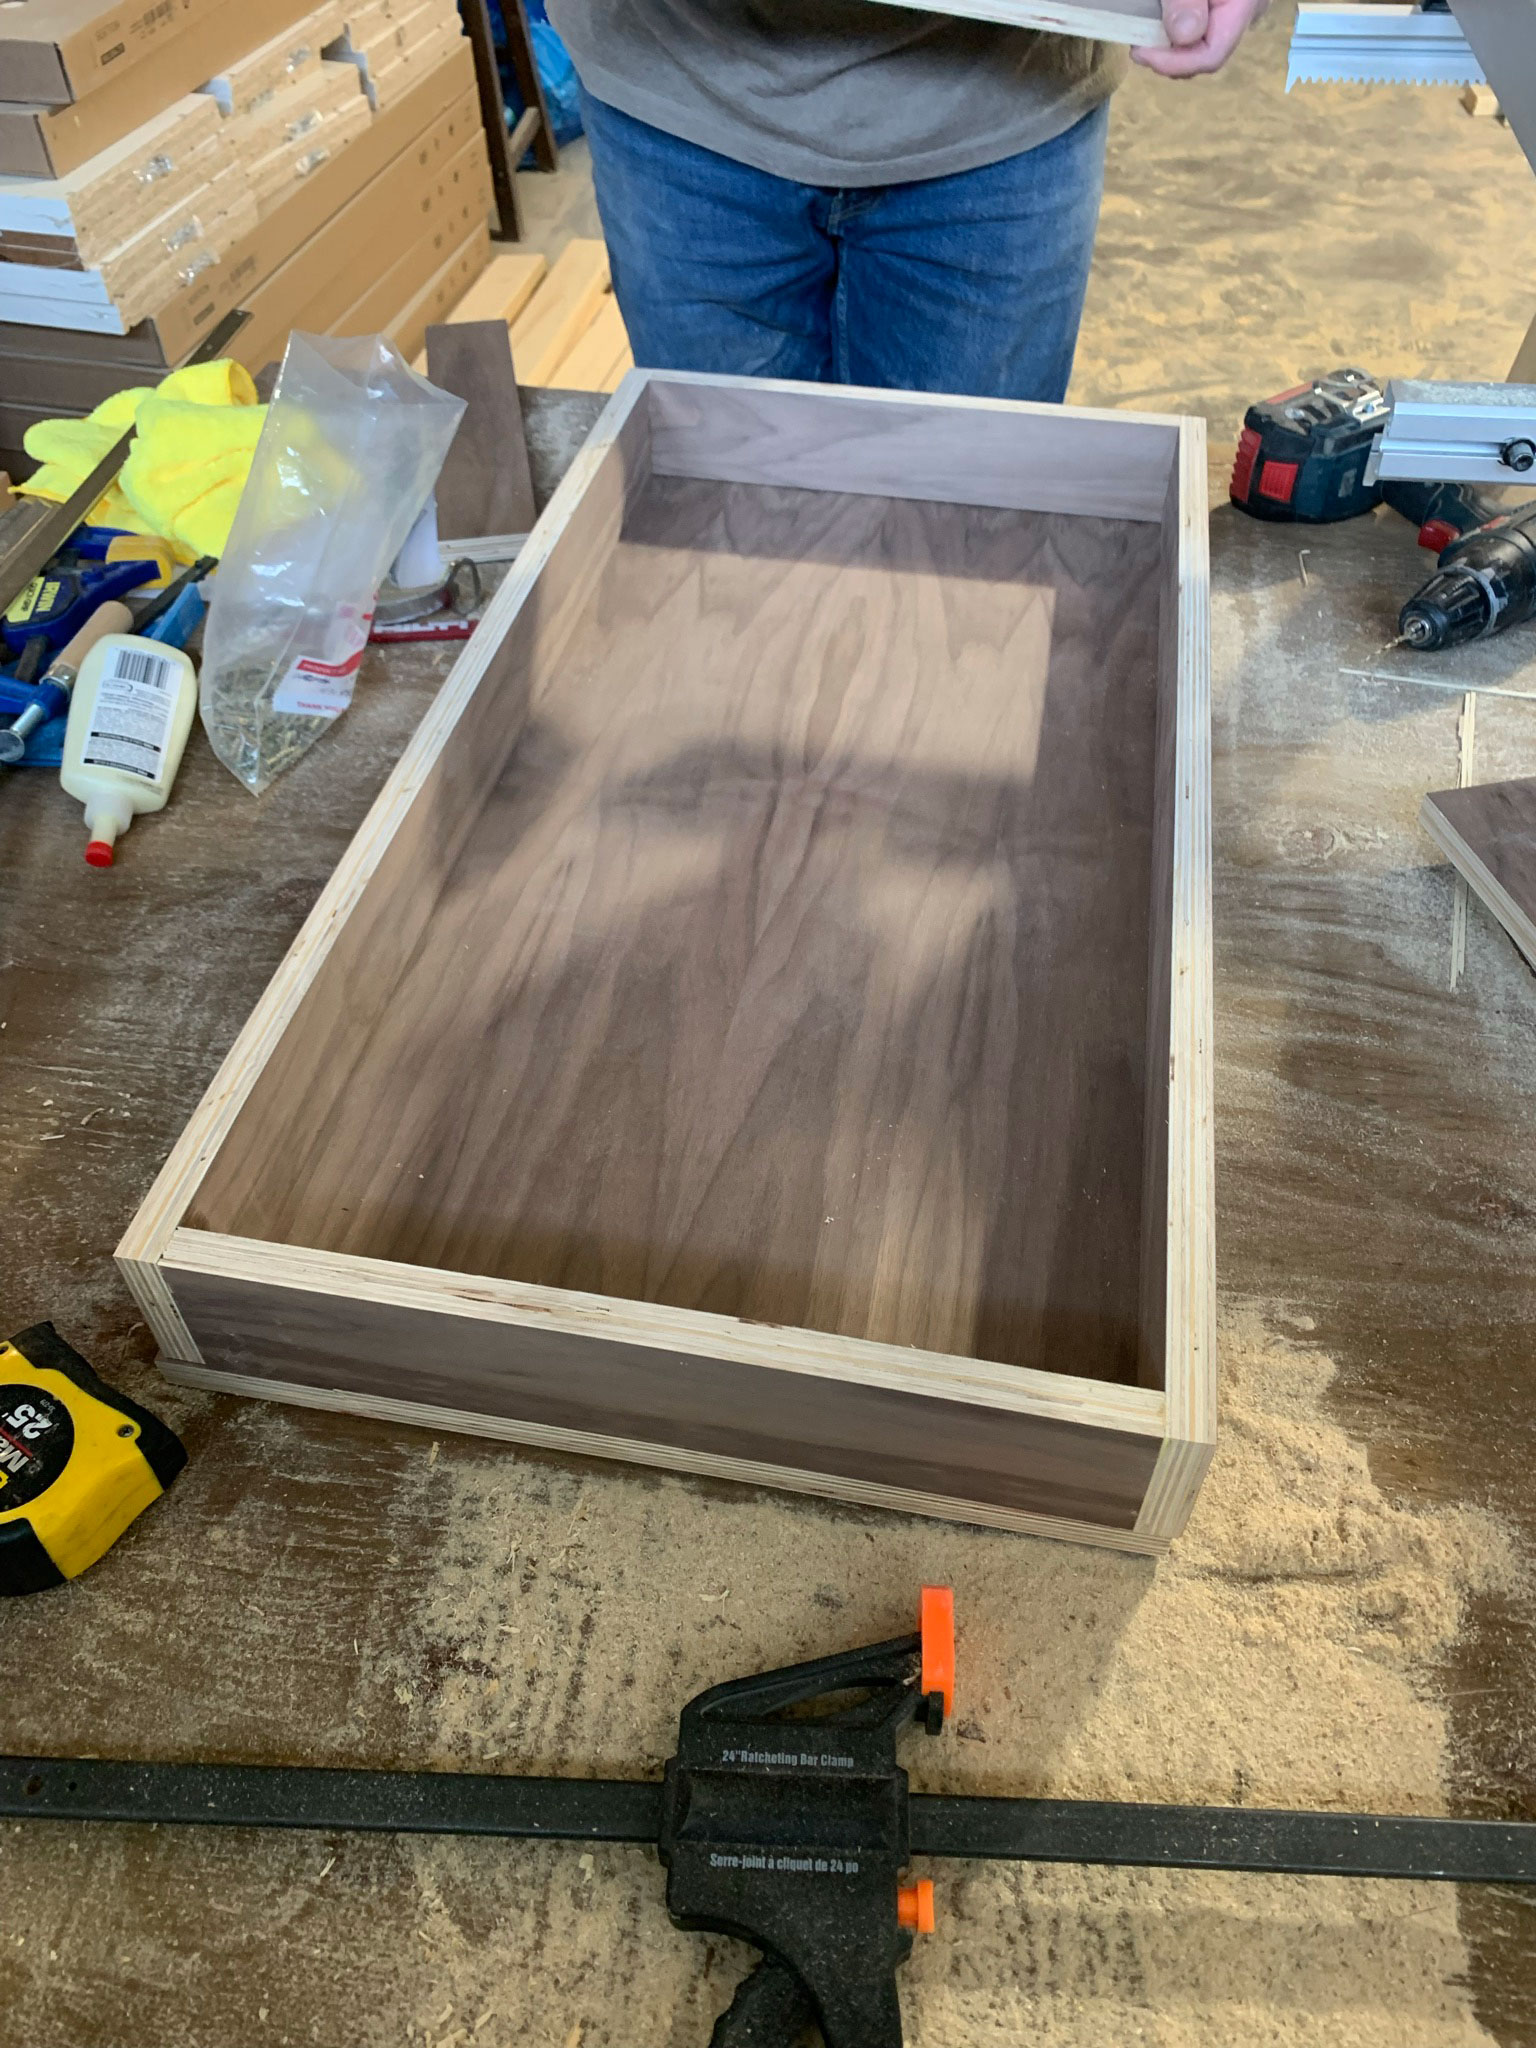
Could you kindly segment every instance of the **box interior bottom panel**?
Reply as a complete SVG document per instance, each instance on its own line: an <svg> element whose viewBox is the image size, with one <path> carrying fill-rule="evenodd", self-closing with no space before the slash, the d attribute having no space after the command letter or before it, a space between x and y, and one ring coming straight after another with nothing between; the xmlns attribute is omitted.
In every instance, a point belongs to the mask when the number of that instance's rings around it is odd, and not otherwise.
<svg viewBox="0 0 1536 2048"><path fill-rule="evenodd" d="M1136 1382L1161 531L1151 524L656 477L644 486L503 772L441 876L415 945L369 981L366 961L324 966L211 1167L187 1221L207 1230L712 1312L1124 1383ZM301 1073L306 1014L345 1015L313 1074Z"/></svg>

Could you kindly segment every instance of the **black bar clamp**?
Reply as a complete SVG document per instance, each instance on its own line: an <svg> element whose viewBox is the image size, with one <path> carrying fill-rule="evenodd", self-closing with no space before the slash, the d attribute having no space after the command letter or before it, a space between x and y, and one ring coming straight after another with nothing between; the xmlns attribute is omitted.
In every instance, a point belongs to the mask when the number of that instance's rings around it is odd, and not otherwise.
<svg viewBox="0 0 1536 2048"><path fill-rule="evenodd" d="M725 1933L757 1947L764 1955L715 2027L711 2048L793 2048L816 2026L828 2048L902 2048L902 2027L895 1973L912 1949L913 1932L933 1927L931 1883L900 1886L910 1850L908 1777L897 1761L897 1739L913 1721L937 1735L953 1700L953 1598L948 1588L925 1588L919 1633L710 1688L682 1710L678 1753L667 1769L659 1846L671 1917L682 1929Z"/></svg>

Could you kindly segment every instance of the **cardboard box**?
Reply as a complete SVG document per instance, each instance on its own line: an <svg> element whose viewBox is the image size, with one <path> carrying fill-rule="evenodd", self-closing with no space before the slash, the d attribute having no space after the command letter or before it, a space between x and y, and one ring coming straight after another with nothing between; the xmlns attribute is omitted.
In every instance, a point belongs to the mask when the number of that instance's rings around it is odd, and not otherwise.
<svg viewBox="0 0 1536 2048"><path fill-rule="evenodd" d="M355 69L351 64L317 59L314 66L294 83L266 95L252 111L225 119L223 134L237 157L251 165L317 126L327 113L343 110L364 99Z"/></svg>
<svg viewBox="0 0 1536 2048"><path fill-rule="evenodd" d="M474 164L486 165L483 135L477 131L445 159L437 132L429 133L378 177L263 283L245 302L252 318L230 349L253 372L280 356L291 328L326 333L365 297L379 309L376 326L406 303L478 221L483 224L490 205L488 166L481 178ZM381 276L380 250L397 250L404 242L405 254L386 260ZM376 297L376 287L388 284L388 298Z"/></svg>
<svg viewBox="0 0 1536 2048"><path fill-rule="evenodd" d="M0 243L17 252L28 243L58 253L70 252L87 265L157 217L195 194L229 161L217 108L202 94L189 94L77 169L58 179L0 177Z"/></svg>
<svg viewBox="0 0 1536 2048"><path fill-rule="evenodd" d="M29 427L50 416L45 410L21 404L13 404L0 394L0 449L11 451L23 451L25 433ZM1 465L17 480L34 466L29 459L17 469L8 461Z"/></svg>
<svg viewBox="0 0 1536 2048"><path fill-rule="evenodd" d="M72 360L132 369L124 384L150 382L190 354L228 311L243 302L293 252L408 149L421 173L427 166L452 159L470 135L482 135L472 56L464 44L396 106L371 121L368 131L312 177L229 252L225 262L181 292L126 337L98 336L0 322L0 360L46 352Z"/></svg>
<svg viewBox="0 0 1536 2048"><path fill-rule="evenodd" d="M0 262L0 310L10 322L123 334L188 283L219 265L227 251L255 231L257 210L244 175L232 165L194 201L187 201L89 268L68 268L28 262Z"/></svg>
<svg viewBox="0 0 1536 2048"><path fill-rule="evenodd" d="M332 317L325 331L359 333L388 332L429 278L472 238L477 228L485 228L493 199L485 150L473 143L434 183L429 204L417 210L421 231L364 293L350 302L341 315ZM464 280L464 290L473 279L472 275Z"/></svg>
<svg viewBox="0 0 1536 2048"><path fill-rule="evenodd" d="M482 221L466 243L434 274L427 284L383 330L408 362L423 349L427 328L444 319L490 262L491 245L487 226ZM337 330L342 333L354 332L350 317Z"/></svg>
<svg viewBox="0 0 1536 2048"><path fill-rule="evenodd" d="M213 10L219 0L111 0L26 0L26 7L0 12L0 80L5 100L52 108L75 102L162 52L187 26Z"/></svg>
<svg viewBox="0 0 1536 2048"><path fill-rule="evenodd" d="M256 112L286 88L319 71L324 47L340 33L340 7L335 0L307 15L207 80L203 88L213 96L225 115L238 120Z"/></svg>
<svg viewBox="0 0 1536 2048"><path fill-rule="evenodd" d="M156 382L164 370L127 361L107 363L73 359L52 353L48 355L0 355L0 401L31 407L44 417L83 415L117 391ZM70 336L69 342L89 342L96 338ZM20 331L13 326L0 331L13 334ZM126 347L128 337L118 344Z"/></svg>
<svg viewBox="0 0 1536 2048"><path fill-rule="evenodd" d="M0 103L0 174L52 178L61 177L113 145L261 41L275 35L306 11L304 0L223 0L223 4L190 20L156 52L156 62L104 83L80 103L58 108Z"/></svg>
<svg viewBox="0 0 1536 2048"><path fill-rule="evenodd" d="M279 149L250 168L249 181L258 212L264 216L284 204L295 187L315 175L367 132L373 118L367 100L357 91L352 105L343 111L324 114L315 129Z"/></svg>

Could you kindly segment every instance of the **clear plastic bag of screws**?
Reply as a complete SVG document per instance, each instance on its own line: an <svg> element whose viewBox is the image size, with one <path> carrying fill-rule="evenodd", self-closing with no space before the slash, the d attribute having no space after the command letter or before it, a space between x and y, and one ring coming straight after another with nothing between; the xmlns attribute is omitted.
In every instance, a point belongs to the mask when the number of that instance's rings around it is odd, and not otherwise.
<svg viewBox="0 0 1536 2048"><path fill-rule="evenodd" d="M465 405L415 373L383 337L323 338L294 333L289 344L218 576L205 630L200 699L201 718L217 756L252 793L259 794L310 747L350 703L380 584L432 490Z"/></svg>

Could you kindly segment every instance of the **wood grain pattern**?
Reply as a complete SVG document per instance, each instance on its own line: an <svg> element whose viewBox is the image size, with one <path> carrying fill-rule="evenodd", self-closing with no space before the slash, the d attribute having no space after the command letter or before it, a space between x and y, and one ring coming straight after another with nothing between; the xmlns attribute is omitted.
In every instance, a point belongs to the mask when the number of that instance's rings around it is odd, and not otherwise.
<svg viewBox="0 0 1536 2048"><path fill-rule="evenodd" d="M164 1378L198 1390L357 1416L399 1427L462 1434L533 1447L569 1456L608 1459L754 1487L782 1489L890 1512L990 1526L1006 1531L1155 1558L1167 1553L1168 1540L1149 1536L1138 1525L1125 1530L1093 1520L978 1505L970 1500L840 1477L812 1468L792 1468L593 1432L571 1430L418 1401L223 1371L168 1356L159 1361Z"/></svg>
<svg viewBox="0 0 1536 2048"><path fill-rule="evenodd" d="M617 299L610 291L604 298L592 323L550 374L547 381L551 386L588 390L601 390L620 359L629 353L629 340Z"/></svg>
<svg viewBox="0 0 1536 2048"><path fill-rule="evenodd" d="M833 1379L884 1391L974 1403L1017 1415L1093 1429L1106 1428L1160 1440L1165 1431L1162 1395L1146 1389L1012 1367L931 1352L599 1295L228 1236L186 1226L171 1233L162 1269L308 1294L382 1302L414 1313L449 1314L531 1332L553 1331L586 1342L604 1339L664 1356L683 1351L809 1379Z"/></svg>
<svg viewBox="0 0 1536 2048"><path fill-rule="evenodd" d="M557 367L597 315L610 283L608 252L603 242L590 238L577 238L568 243L528 305L512 326L512 344L520 382L526 385L549 384Z"/></svg>
<svg viewBox="0 0 1536 2048"><path fill-rule="evenodd" d="M232 1047L117 1248L118 1267L163 1349L187 1357L193 1341L167 1299L157 1262L261 1073L282 1054L288 1024L334 949L340 957L334 986L345 1006L349 979L367 960L385 974L435 904L433 877L454 858L488 780L494 780L517 738L538 661L558 659L593 580L620 531L626 502L647 475L649 443L642 388L633 388L612 400L493 599L481 623L312 910L279 970ZM363 905L373 881L379 890Z"/></svg>
<svg viewBox="0 0 1536 2048"><path fill-rule="evenodd" d="M548 265L545 256L535 253L500 253L490 263L448 316L449 323L495 320L509 326L523 311L547 273Z"/></svg>
<svg viewBox="0 0 1536 2048"><path fill-rule="evenodd" d="M285 1286L176 1266L174 1250L166 1269L201 1353L222 1371L381 1398L409 1400L632 1445L636 1456L661 1448L789 1471L818 1470L832 1477L951 1500L962 1477L971 1518L987 1508L1097 1522L1130 1533L1161 1449L1158 1436L1082 1427L981 1402L959 1401L674 1350L664 1353L616 1339L405 1306L382 1288L362 1296Z"/></svg>
<svg viewBox="0 0 1536 2048"><path fill-rule="evenodd" d="M1425 796L1420 815L1423 825L1532 965L1536 967L1536 778L1438 791Z"/></svg>
<svg viewBox="0 0 1536 2048"><path fill-rule="evenodd" d="M826 387L815 408L807 408L803 387L777 381L650 372L648 379L654 473L933 500L951 503L1161 522L1179 443L1179 421L1143 415Z"/></svg>
<svg viewBox="0 0 1536 2048"><path fill-rule="evenodd" d="M508 328L497 320L429 326L426 335L428 375L435 384L466 401L466 408L436 484L439 534L446 540L530 531L536 515L532 478Z"/></svg>
<svg viewBox="0 0 1536 2048"><path fill-rule="evenodd" d="M1169 41L1161 18L1161 0L1117 0L1114 6L1073 5L1071 0L945 0L945 11L958 16L1143 47L1165 47ZM888 4L916 7L924 5L926 0L888 0Z"/></svg>
<svg viewBox="0 0 1536 2048"><path fill-rule="evenodd" d="M658 478L638 498L577 635L451 868L437 869L438 902L391 973L370 965L367 1002L332 962L212 1168L189 1222L214 1231L642 1300L1120 1382L1136 1380L1159 533L1142 526Z"/></svg>

